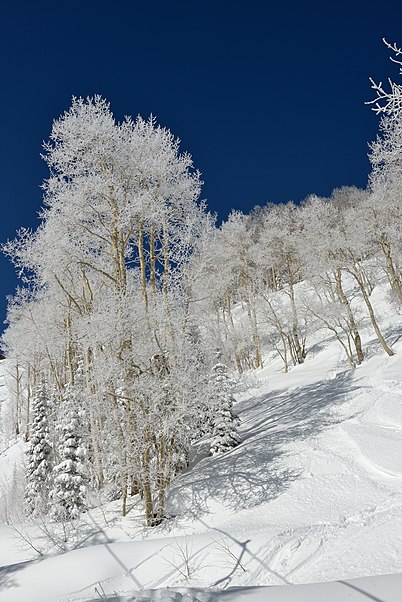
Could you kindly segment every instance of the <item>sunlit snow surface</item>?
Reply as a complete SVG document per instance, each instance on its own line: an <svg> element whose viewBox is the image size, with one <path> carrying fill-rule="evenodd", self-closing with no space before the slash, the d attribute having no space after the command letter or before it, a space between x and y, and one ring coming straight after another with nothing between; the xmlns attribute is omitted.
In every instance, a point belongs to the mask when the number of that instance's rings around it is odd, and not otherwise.
<svg viewBox="0 0 402 602"><path fill-rule="evenodd" d="M146 531L135 498L127 518L120 518L118 502L89 510L71 537L68 551L61 554L38 525L14 522L0 526L0 602L28 602L108 600L217 601L239 600L283 602L369 602L401 602L402 594L402 528L402 357L401 316L383 319L382 327L397 354L390 359L382 353L367 329L364 344L372 356L354 371L348 369L337 343L329 339L312 350L304 364L283 375L278 361L268 358L264 370L247 376L237 395L243 444L221 457L206 458L201 444L194 456L194 467L176 481L170 492L170 512L172 517L159 527ZM11 482L15 463L22 461L22 444L17 444L0 454L0 483ZM45 557L41 558L16 530L35 543Z"/></svg>

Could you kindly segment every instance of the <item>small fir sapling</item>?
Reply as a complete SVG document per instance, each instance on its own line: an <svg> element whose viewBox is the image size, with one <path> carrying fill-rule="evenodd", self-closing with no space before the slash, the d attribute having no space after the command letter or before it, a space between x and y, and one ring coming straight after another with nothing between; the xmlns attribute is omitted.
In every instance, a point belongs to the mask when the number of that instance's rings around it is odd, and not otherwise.
<svg viewBox="0 0 402 602"><path fill-rule="evenodd" d="M86 488L86 472L85 467L86 451L81 442L80 429L80 418L79 413L71 398L67 398L64 417L57 428L60 433L59 455L61 462L53 468L53 487L51 495L52 506L51 515L56 520L62 521L76 519L86 508L85 500Z"/></svg>
<svg viewBox="0 0 402 602"><path fill-rule="evenodd" d="M50 442L48 419L48 394L44 378L39 386L38 384L35 392L33 401L31 434L29 446L27 453L28 458L26 475L27 479L26 492L26 500L29 513L37 514L47 510L52 471L51 458L51 454L52 450Z"/></svg>
<svg viewBox="0 0 402 602"><path fill-rule="evenodd" d="M235 447L242 441L237 429L240 420L233 410L233 403L234 399L232 394L234 383L228 374L227 366L221 363L216 363L212 369L213 375L211 382L213 390L215 409L213 419L213 431L210 449L211 455L221 454Z"/></svg>

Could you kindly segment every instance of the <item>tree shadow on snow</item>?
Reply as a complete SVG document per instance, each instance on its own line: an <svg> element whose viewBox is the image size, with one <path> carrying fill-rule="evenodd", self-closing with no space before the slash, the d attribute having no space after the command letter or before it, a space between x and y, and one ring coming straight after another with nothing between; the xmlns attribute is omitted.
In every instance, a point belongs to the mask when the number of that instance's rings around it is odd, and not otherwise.
<svg viewBox="0 0 402 602"><path fill-rule="evenodd" d="M76 549L89 547L98 545L102 545L112 543L116 540L107 536L102 529L98 531L93 530L87 535L83 537L78 541L75 544L72 549Z"/></svg>
<svg viewBox="0 0 402 602"><path fill-rule="evenodd" d="M391 345L394 345L399 342L402 338L402 324L399 323L395 324L386 330L385 335L388 339L390 341Z"/></svg>
<svg viewBox="0 0 402 602"><path fill-rule="evenodd" d="M352 391L362 389L357 383L352 369L338 374L332 379L288 390L280 390L244 401L236 406L242 420L240 431L243 441L238 447L222 455L202 460L172 486L169 498L169 505L175 513L185 516L197 517L207 512L207 502L212 498L218 499L234 511L255 506L276 498L294 481L302 475L302 469L286 467L283 460L289 452L288 443L317 436L319 432L344 420L333 412L334 408L344 403Z"/></svg>
<svg viewBox="0 0 402 602"><path fill-rule="evenodd" d="M396 323L386 328L382 328L382 333L387 343L392 347L399 342L402 338L402 324ZM383 354L386 357L383 349L377 337L376 337L373 332L371 340L364 345L364 350L366 359L370 358L374 356Z"/></svg>
<svg viewBox="0 0 402 602"><path fill-rule="evenodd" d="M15 574L29 565L33 561L28 561L0 567L0 591L19 587L19 584Z"/></svg>

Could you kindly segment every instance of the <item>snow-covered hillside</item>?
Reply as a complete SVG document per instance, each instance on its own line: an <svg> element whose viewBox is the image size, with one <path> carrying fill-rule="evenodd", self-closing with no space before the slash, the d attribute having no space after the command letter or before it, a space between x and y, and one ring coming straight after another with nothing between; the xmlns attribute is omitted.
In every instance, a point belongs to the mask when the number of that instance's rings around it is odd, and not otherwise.
<svg viewBox="0 0 402 602"><path fill-rule="evenodd" d="M66 545L56 527L21 520L10 511L0 530L0 601L15 601L154 600L308 600L379 600L387 602L400 600L402 578L395 576L343 583L353 578L400 573L402 556L402 378L399 316L387 319L384 305L383 324L397 354L392 358L383 355L372 340L371 357L355 370L348 369L337 343L329 338L310 352L305 363L283 375L279 361L268 358L264 370L248 374L239 388L237 410L241 418L242 444L222 456L207 457L201 441L194 453L191 467L172 485L169 503L170 518L158 527L144 529L142 515L133 498L127 518L120 517L118 502L90 509L68 535ZM0 454L3 499L12 486L14 469L23 459L23 443L17 443ZM328 581L338 582L330 585L288 587L292 585ZM255 586L281 586L266 590ZM365 346L370 347L367 332Z"/></svg>

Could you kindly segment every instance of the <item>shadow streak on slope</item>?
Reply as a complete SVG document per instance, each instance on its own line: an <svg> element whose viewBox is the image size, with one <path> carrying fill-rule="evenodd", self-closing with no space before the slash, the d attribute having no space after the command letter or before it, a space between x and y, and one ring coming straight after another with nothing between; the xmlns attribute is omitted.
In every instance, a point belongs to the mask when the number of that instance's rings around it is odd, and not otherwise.
<svg viewBox="0 0 402 602"><path fill-rule="evenodd" d="M348 370L338 374L332 379L288 390L273 391L268 394L239 403L236 408L242 420L240 430L243 441L238 447L222 455L204 459L187 473L182 475L171 488L169 499L170 505L175 512L185 516L197 517L207 512L208 499L217 498L233 511L254 507L277 497L301 475L302 469L289 468L284 465L283 458L288 453L287 446L291 442L316 436L319 432L340 422L340 418L332 412L334 407L345 402L352 391L363 389L356 382L353 371Z"/></svg>
<svg viewBox="0 0 402 602"><path fill-rule="evenodd" d="M375 602L387 602L383 599L381 599L374 595L369 592L368 592L353 584L342 580L340 580L337 582L356 591L360 593L367 598Z"/></svg>
<svg viewBox="0 0 402 602"><path fill-rule="evenodd" d="M19 587L19 583L15 576L17 572L23 569L30 564L37 561L26 561L24 562L18 563L0 567L0 591Z"/></svg>

